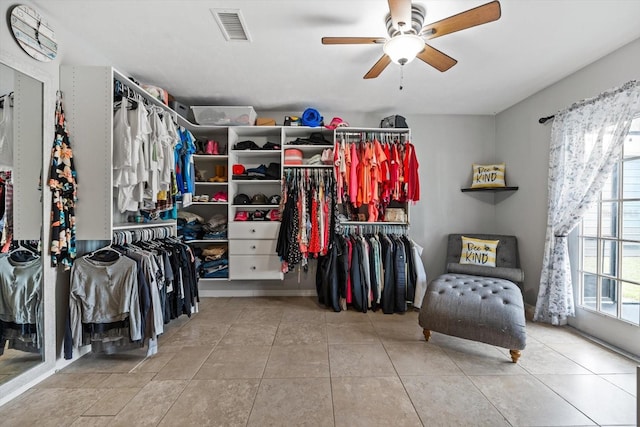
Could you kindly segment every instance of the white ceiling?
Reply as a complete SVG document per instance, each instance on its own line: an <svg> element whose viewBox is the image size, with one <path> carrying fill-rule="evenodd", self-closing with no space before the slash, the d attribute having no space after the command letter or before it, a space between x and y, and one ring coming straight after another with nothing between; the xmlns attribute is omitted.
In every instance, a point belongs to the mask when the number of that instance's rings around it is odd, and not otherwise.
<svg viewBox="0 0 640 427"><path fill-rule="evenodd" d="M257 111L272 110L300 113L309 106L325 111L414 114L495 114L639 37L640 0L501 0L502 17L497 21L434 39L428 43L459 61L444 74L417 60L404 67L404 89L400 91L401 67L392 63L377 79L365 80L361 78L382 54L382 45L321 45L322 36L387 36L384 20L389 8L386 0L103 0L37 0L32 3L45 16L106 56L113 66L136 77L140 81L163 87L179 99L191 105L253 105ZM210 8L241 9L252 42L226 42L211 13ZM419 2L427 9L426 24L483 4L490 0L424 0ZM64 40L67 57L79 61L72 54L74 40Z"/></svg>

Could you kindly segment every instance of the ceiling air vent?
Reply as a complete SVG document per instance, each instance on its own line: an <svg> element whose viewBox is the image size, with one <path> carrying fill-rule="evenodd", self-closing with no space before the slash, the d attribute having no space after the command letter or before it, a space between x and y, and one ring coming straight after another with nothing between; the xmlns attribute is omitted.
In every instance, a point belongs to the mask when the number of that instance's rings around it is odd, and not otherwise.
<svg viewBox="0 0 640 427"><path fill-rule="evenodd" d="M246 28L244 20L239 9L210 9L224 36L227 41L250 41L249 33Z"/></svg>

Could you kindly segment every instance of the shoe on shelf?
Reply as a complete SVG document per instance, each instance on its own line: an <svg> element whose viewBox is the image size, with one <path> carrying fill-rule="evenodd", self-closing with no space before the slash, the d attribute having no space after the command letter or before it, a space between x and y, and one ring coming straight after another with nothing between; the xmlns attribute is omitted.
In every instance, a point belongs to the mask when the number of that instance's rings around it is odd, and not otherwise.
<svg viewBox="0 0 640 427"><path fill-rule="evenodd" d="M200 155L204 154L204 148L205 144L203 141L199 140L196 139L195 143L196 147L196 153L194 154Z"/></svg>
<svg viewBox="0 0 640 427"><path fill-rule="evenodd" d="M219 146L217 141L213 140L207 140L206 144L205 145L205 154L212 155L218 155L219 153Z"/></svg>
<svg viewBox="0 0 640 427"><path fill-rule="evenodd" d="M198 182L205 182L207 181L205 177L206 171L200 170L202 169L195 168L195 181Z"/></svg>
<svg viewBox="0 0 640 427"><path fill-rule="evenodd" d="M216 165L215 167L215 171L216 175L213 179L213 182L227 182L227 165Z"/></svg>
<svg viewBox="0 0 640 427"><path fill-rule="evenodd" d="M228 202L228 196L227 192L223 191L219 191L221 192L218 192L212 196L212 201L221 202Z"/></svg>
<svg viewBox="0 0 640 427"><path fill-rule="evenodd" d="M201 195L199 199L200 202L209 202L209 196L207 195Z"/></svg>

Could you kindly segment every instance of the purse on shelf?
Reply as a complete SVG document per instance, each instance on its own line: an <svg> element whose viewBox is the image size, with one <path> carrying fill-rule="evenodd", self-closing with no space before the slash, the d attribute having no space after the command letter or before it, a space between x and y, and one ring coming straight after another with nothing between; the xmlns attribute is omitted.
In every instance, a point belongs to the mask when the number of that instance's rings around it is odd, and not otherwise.
<svg viewBox="0 0 640 427"><path fill-rule="evenodd" d="M386 208L384 214L384 221L387 222L403 222L403 223L407 221L406 213L404 209L400 208Z"/></svg>

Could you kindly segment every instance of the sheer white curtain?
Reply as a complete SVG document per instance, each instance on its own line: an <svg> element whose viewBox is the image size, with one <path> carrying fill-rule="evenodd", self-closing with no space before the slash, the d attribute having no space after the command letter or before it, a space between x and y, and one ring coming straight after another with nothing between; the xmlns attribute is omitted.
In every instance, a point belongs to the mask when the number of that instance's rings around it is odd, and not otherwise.
<svg viewBox="0 0 640 427"><path fill-rule="evenodd" d="M632 81L623 86L572 106L556 115L552 125L548 187L548 215L544 256L534 320L559 325L575 314L567 240L567 236L596 199L613 167L620 158L624 139L628 132L632 120L640 111L640 83Z"/></svg>

